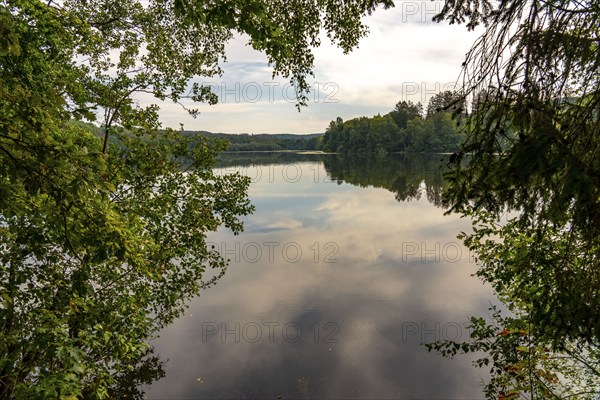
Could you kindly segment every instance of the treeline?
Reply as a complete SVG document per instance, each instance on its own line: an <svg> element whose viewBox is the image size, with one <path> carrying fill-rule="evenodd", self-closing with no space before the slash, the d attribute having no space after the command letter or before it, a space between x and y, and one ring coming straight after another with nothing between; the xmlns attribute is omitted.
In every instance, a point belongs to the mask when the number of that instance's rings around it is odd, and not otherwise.
<svg viewBox="0 0 600 400"><path fill-rule="evenodd" d="M206 131L183 131L182 135L188 137L197 135L211 139L221 139L230 143L226 151L235 152L253 151L316 150L327 152L359 154L358 153L382 155L399 152L416 152L427 153L456 151L464 139L457 126L463 116L464 102L456 92L445 91L432 96L425 113L422 104L409 101L398 102L393 110L387 114L370 117L362 117L344 121L340 117L331 122L325 133L297 135L293 134L234 134L214 133ZM103 129L92 124L85 124L88 129L99 135L103 135ZM73 124L84 124L80 121Z"/></svg>
<svg viewBox="0 0 600 400"><path fill-rule="evenodd" d="M182 136L186 137L201 136L213 140L218 139L227 141L229 144L227 150L232 152L249 151L269 151L292 150L318 150L322 139L323 133L309 134L247 134L249 133L236 134L214 133L206 131L182 131ZM92 132L99 137L103 137L104 133L104 128L87 122L72 120L68 124L83 128ZM113 135L108 140L113 144L118 146L118 139Z"/></svg>
<svg viewBox="0 0 600 400"><path fill-rule="evenodd" d="M395 152L452 152L457 150L463 138L457 126L463 116L464 110L464 102L456 92L450 91L444 91L433 96L429 103L424 117L423 107L420 102L402 101L397 103L395 108L388 114L371 117L362 117L344 121L339 117L329 125L322 140L320 149L327 152L385 154Z"/></svg>
<svg viewBox="0 0 600 400"><path fill-rule="evenodd" d="M184 135L193 135L198 134L213 139L222 139L229 142L228 151L268 151L291 150L318 150L322 134L308 134L304 135L284 134L229 134L205 132L206 131L197 132L185 131Z"/></svg>
<svg viewBox="0 0 600 400"><path fill-rule="evenodd" d="M271 151L294 150L319 150L323 135L322 133L310 134L247 134L249 133L236 134L214 133L206 131L182 131L182 136L187 137L201 136L213 140L218 139L227 141L229 144L227 150L231 152L254 151ZM103 137L104 133L104 128L87 122L71 120L69 125L80 127L92 132L99 137ZM109 138L109 142L118 146L118 139L113 135ZM117 128L123 131L123 128Z"/></svg>

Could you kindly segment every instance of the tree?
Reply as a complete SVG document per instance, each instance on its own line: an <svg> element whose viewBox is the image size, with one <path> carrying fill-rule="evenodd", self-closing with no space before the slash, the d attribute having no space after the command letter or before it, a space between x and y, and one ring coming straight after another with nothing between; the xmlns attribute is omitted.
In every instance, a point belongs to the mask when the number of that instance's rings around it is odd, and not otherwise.
<svg viewBox="0 0 600 400"><path fill-rule="evenodd" d="M569 236L570 232L559 232L549 225L534 238L528 229L523 229L518 219L500 223L493 213L481 212L475 215L474 234L460 234L472 253L476 254L480 267L475 275L490 283L511 315L504 318L494 305L491 309L491 321L487 322L483 317L472 317L468 329L471 338L466 342L445 341L427 344L428 349L439 351L442 355L452 357L458 353L478 353L479 357L472 363L479 368L489 368L489 379L484 388L487 399L534 398L575 399L595 400L600 392L600 351L597 342L584 340L573 335L571 331L550 330L536 309L547 302L546 298L569 300L562 304L552 304L561 308L562 317L568 316L573 325L585 323L593 325L596 321L581 321L580 318L587 318L589 304L577 303L579 295L573 289L584 287L590 255L583 253L578 244L562 237ZM547 309L544 318L556 318L556 313ZM573 264L564 264L565 258L572 258Z"/></svg>
<svg viewBox="0 0 600 400"><path fill-rule="evenodd" d="M371 153L375 153L379 155L385 155L392 151L397 147L397 143L399 140L400 130L390 115L389 114L384 116L375 116L370 120L369 133L368 137L370 140L369 150Z"/></svg>
<svg viewBox="0 0 600 400"><path fill-rule="evenodd" d="M442 152L454 151L459 148L463 138L456 126L457 122L453 120L451 114L447 112L438 112L428 116L425 121L425 132L427 136L427 147L429 151Z"/></svg>
<svg viewBox="0 0 600 400"><path fill-rule="evenodd" d="M394 110L383 116L377 115L370 118L364 117L356 118L345 122L340 118L331 122L325 133L322 143L322 149L326 151L344 153L374 153L382 155L392 152L406 151L411 152L443 152L454 151L459 148L462 137L457 130L449 112L442 111L430 114L425 120L421 117L422 107L420 103L414 104L410 101L398 102ZM453 99L457 96L452 93Z"/></svg>
<svg viewBox="0 0 600 400"><path fill-rule="evenodd" d="M600 144L600 105L598 49L598 32L600 9L595 1L501 1L494 7L487 1L462 0L446 2L436 21L466 22L469 29L483 23L484 32L468 53L464 65L462 97L476 103L465 127L466 140L461 149L451 160L450 186L446 199L452 210L475 218L474 234L463 236L480 260L479 277L492 284L500 296L529 328L528 334L539 344L546 345L559 352L575 347L586 358L585 348L591 347L590 354L596 354L600 338L600 267ZM516 212L499 226L496 222L508 211ZM543 396L538 393L529 393L531 397Z"/></svg>
<svg viewBox="0 0 600 400"><path fill-rule="evenodd" d="M183 0L69 1L3 0L0 9L0 289L0 395L3 399L104 398L133 393L132 385L161 375L146 341L183 312L188 300L223 276L227 263L215 249L206 248L205 235L223 225L238 234L243 227L239 217L253 211L247 197L248 179L237 175L213 175L214 156L226 147L223 142L185 136L179 132L161 128L159 106L138 107L135 96L145 92L160 100L210 102L217 100L209 89L190 81L192 77L219 74L225 44L235 31L249 34L251 45L267 54L276 74L289 77L297 89L299 105L304 101L313 58L310 48L319 44L319 28L324 27L332 39L348 52L367 31L359 18L379 5L390 6L390 1L348 1L341 7L334 1L302 2L302 14L297 1L187 1ZM100 133L76 121L97 119L101 119Z"/></svg>
<svg viewBox="0 0 600 400"><path fill-rule="evenodd" d="M422 118L423 110L422 104L419 102L415 104L410 101L399 101L396 105L393 111L389 113L398 127L403 129L407 127L407 123L411 120L417 118Z"/></svg>
<svg viewBox="0 0 600 400"><path fill-rule="evenodd" d="M534 336L531 331L531 322L527 320L526 316L520 313L515 316L505 317L497 307L493 306L489 309L492 321L479 317L471 317L467 327L470 337L468 342L447 341L427 344L428 351L435 350L450 358L459 353L474 353L478 357L473 361L473 365L480 368L488 368L490 378L483 388L486 398L504 400L521 398L566 399L596 400L600 387L600 374L597 368L600 355L597 348L566 341L560 351L554 351L541 339Z"/></svg>
<svg viewBox="0 0 600 400"><path fill-rule="evenodd" d="M600 94L598 90L600 66L597 61L597 38L600 10L595 2L533 1L501 4L497 10L487 9L470 17L470 23L483 22L487 29L468 54L465 64L465 95L479 95L476 113L472 115L466 128L467 139L462 151L455 157L452 189L448 198L454 210L475 213L485 210L500 216L507 208L520 211L518 227L535 241L546 240L545 232L557 232L556 241L567 244L560 266L554 263L547 266L553 269L564 268L564 274L587 274L576 287L556 291L536 304L534 312L542 329L592 341L600 339L600 299L596 289L600 283L598 263L600 251L600 159L596 156L600 150ZM466 9L476 3L462 0L454 5L447 3L440 17L460 21ZM527 253L533 269L541 259L533 246ZM554 287L560 287L560 274L544 271ZM565 314L573 302L586 305L575 314ZM460 163L465 153L472 153L466 166ZM501 62L497 57L509 49L511 53ZM578 257L587 253L584 266Z"/></svg>
<svg viewBox="0 0 600 400"><path fill-rule="evenodd" d="M447 91L449 90L437 93L429 100L427 108L427 118L437 113L444 112L454 115L459 115L465 111L464 100L460 93L453 91Z"/></svg>

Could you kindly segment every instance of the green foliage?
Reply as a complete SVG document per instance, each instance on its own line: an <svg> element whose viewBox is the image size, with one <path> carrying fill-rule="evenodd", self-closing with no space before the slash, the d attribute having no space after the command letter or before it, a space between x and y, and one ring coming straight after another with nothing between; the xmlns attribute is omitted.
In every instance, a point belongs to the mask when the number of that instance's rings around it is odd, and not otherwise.
<svg viewBox="0 0 600 400"><path fill-rule="evenodd" d="M600 105L598 49L597 37L600 24L600 9L596 1L523 1L501 2L494 7L488 2L461 0L447 2L436 19L468 24L469 29L483 23L484 32L467 55L464 65L463 99L472 101L472 112L465 125L466 142L451 160L450 185L446 198L452 210L474 218L473 234L463 235L465 242L477 256L480 266L477 275L491 284L515 316L507 325L521 324L528 342L525 388L512 381L511 388L532 398L572 398L565 389L588 388L574 398L594 398L593 391L598 389L598 347L600 340L600 277L599 273L600 247ZM538 375L538 366L546 363L545 354L555 354L560 358L564 353L586 367L569 376L570 365L546 364L541 370L559 378L557 383ZM519 355L495 338L492 348L502 357L507 358ZM508 211L514 216L504 223L499 222ZM582 376L592 376L595 383L586 383Z"/></svg>
<svg viewBox="0 0 600 400"><path fill-rule="evenodd" d="M470 342L446 341L426 344L429 351L435 350L444 356L452 358L457 354L473 353L477 357L472 364L479 368L489 368L489 380L484 387L484 393L487 399L505 400L522 398L595 400L600 389L600 377L598 366L600 354L597 348L579 347L569 342L564 342L560 350L554 351L538 337L531 333L532 322L523 315L512 317L504 317L496 307L492 306L490 310L491 323L482 318L471 317L467 328L470 333Z"/></svg>
<svg viewBox="0 0 600 400"><path fill-rule="evenodd" d="M199 135L207 138L224 140L228 142L228 151L271 151L294 150L318 150L321 134L298 135L292 134L227 134L204 132L184 132L183 134L187 136Z"/></svg>
<svg viewBox="0 0 600 400"><path fill-rule="evenodd" d="M289 0L285 1L247 0L204 1L194 0L175 0L175 8L184 20L195 26L211 25L222 26L228 29L249 35L252 47L265 53L276 74L289 78L294 87L300 104L305 104L310 85L306 81L306 75L311 74L314 58L312 49L321 43L320 33L323 29L330 40L341 47L345 53L357 46L359 39L368 33L368 28L361 22L361 16L372 13L380 4L386 9L394 5L393 0L349 0L342 3L328 0Z"/></svg>
<svg viewBox="0 0 600 400"><path fill-rule="evenodd" d="M226 264L218 252L206 248L205 233L223 224L237 233L242 229L237 216L252 211L246 196L249 180L236 175L220 177L213 175L211 154L219 148L199 144L191 154L189 143L176 132L157 133L153 135L122 135L123 146L113 146L107 155L100 153L102 143L97 136L80 129L64 126L49 133L42 152L29 159L24 157L4 160L10 171L36 171L33 175L7 177L3 189L0 239L3 247L0 272L4 305L0 315L4 398L56 398L70 395L104 398L115 374L125 373L149 350L145 341L180 314L189 298L216 281L224 272ZM181 171L182 158L194 160L193 169ZM13 151L26 152L13 144Z"/></svg>
<svg viewBox="0 0 600 400"><path fill-rule="evenodd" d="M538 269L538 273L554 285L554 289L543 292L550 298L532 304L536 309L534 315L545 314L550 303L554 306L548 318L537 321L556 333L596 343L600 337L600 328L595 322L600 314L600 298L597 294L600 250L600 159L597 155L600 148L600 94L598 90L600 65L591 53L597 46L591 38L596 36L600 20L600 10L595 2L516 2L510 7L505 4L485 15L486 30L466 57L465 76L473 77L466 82L464 95L473 96L475 107L465 127L467 138L461 150L453 159L453 172L448 176L452 184L447 196L453 210L477 217L489 213L497 217L509 209L519 212L518 219L507 227L516 238L527 238L532 245L518 244L523 256L516 258L507 253L502 255L513 273L505 278L516 285L531 265ZM506 52L507 45L511 54L501 65L496 56L499 51ZM539 287L535 281L522 283L533 290ZM455 7L468 7L471 1L463 1ZM463 163L462 156L470 154L469 162ZM557 274L566 278L559 284ZM577 298L577 294L586 295L585 299ZM580 306L571 303L584 301Z"/></svg>
<svg viewBox="0 0 600 400"><path fill-rule="evenodd" d="M83 1L2 0L0 8L0 250L0 399L72 399L141 398L138 383L147 383L163 374L160 363L146 342L184 311L187 300L222 277L227 263L215 249L206 248L205 235L223 226L238 234L243 229L240 217L253 211L247 197L249 179L236 174L220 176L213 173L216 154L227 147L223 141L189 136L159 126L159 106L138 107L135 96L142 93L179 103L184 99L212 103L217 99L208 88L189 82L192 77L219 74L226 41L237 31L248 33L254 47L267 53L276 72L290 77L297 87L300 104L308 87L304 81L312 67L312 51L321 25L348 51L366 31L359 18L380 4L390 6L390 1L348 2L342 7L331 1L302 2L307 13L297 13L299 3L284 1L259 1L197 2L161 0ZM101 129L80 120L91 121L101 115Z"/></svg>
<svg viewBox="0 0 600 400"><path fill-rule="evenodd" d="M479 352L484 355L473 363L479 367L490 366L490 378L485 387L486 398L519 398L596 399L600 389L600 353L597 340L593 339L597 334L600 317L594 301L599 285L598 270L590 270L590 265L596 264L597 249L587 248L585 241L572 229L560 229L548 222L534 228L524 226L519 216L500 222L494 213L478 211L474 216L473 232L459 236L476 256L479 267L476 275L492 286L512 316L503 318L494 306L491 310L492 325L481 318L471 317L470 331L471 340L463 344L450 341L427 344L429 349L451 357L457 353Z"/></svg>
<svg viewBox="0 0 600 400"><path fill-rule="evenodd" d="M423 108L421 103L414 104L412 101L399 101L396 105L393 111L389 114L393 119L396 124L399 128L406 128L408 122L412 120L417 118L422 117L423 112Z"/></svg>
<svg viewBox="0 0 600 400"><path fill-rule="evenodd" d="M400 133L399 129L390 116L381 116L379 115L372 118L363 117L339 123L340 119L336 122L331 123L323 138L322 149L326 151L345 153L362 153L383 154L394 150L394 145L397 141Z"/></svg>
<svg viewBox="0 0 600 400"><path fill-rule="evenodd" d="M597 289L600 285L600 270L589 267L597 265L598 248L588 247L590 243L572 227L566 229L555 225L548 221L536 226L528 226L524 228L520 218L514 218L502 224L498 223L492 214L479 213L475 218L473 234L461 236L469 248L476 253L481 266L476 275L490 283L505 302L516 309L527 310L532 332L559 347L565 338L573 340L584 338L594 344L599 343L595 339L600 331L600 311L596 304Z"/></svg>
<svg viewBox="0 0 600 400"><path fill-rule="evenodd" d="M458 150L464 138L460 133L452 119L452 113L442 107L456 107L458 95L454 92L444 92L432 97L427 110L433 110L444 105L437 111L428 112L427 117L423 119L421 103L415 104L409 101L398 102L394 110L384 116L378 115L371 118L363 117L344 122L341 118L331 122L323 137L321 149L328 152L349 153L367 153L383 155L392 152L449 152ZM461 110L453 113L460 114Z"/></svg>
<svg viewBox="0 0 600 400"><path fill-rule="evenodd" d="M435 94L430 100L427 107L427 117L437 113L447 112L456 117L466 112L465 102L463 97L457 92L448 90Z"/></svg>

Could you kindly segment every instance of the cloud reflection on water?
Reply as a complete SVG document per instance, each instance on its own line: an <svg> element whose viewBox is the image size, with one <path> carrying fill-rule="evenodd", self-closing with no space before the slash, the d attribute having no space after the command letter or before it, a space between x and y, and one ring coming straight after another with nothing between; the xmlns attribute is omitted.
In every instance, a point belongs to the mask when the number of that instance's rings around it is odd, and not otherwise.
<svg viewBox="0 0 600 400"><path fill-rule="evenodd" d="M148 399L177 398L418 398L424 399L481 398L480 379L466 358L452 361L427 352L420 342L445 338L469 337L464 325L469 315L485 313L492 292L469 274L475 271L465 248L457 255L456 233L469 227L468 221L447 215L424 199L399 203L388 190L318 182L313 179L315 171L326 176L322 163L301 163L302 178L294 183L279 179L257 181L251 188L251 198L256 207L255 214L247 218L247 231L236 238L223 231L209 238L227 251L233 261L223 279L193 302L188 313L162 332L161 337L153 343L161 357L168 358L166 379L155 383L148 392ZM273 165L274 177L281 176L283 165Z"/></svg>

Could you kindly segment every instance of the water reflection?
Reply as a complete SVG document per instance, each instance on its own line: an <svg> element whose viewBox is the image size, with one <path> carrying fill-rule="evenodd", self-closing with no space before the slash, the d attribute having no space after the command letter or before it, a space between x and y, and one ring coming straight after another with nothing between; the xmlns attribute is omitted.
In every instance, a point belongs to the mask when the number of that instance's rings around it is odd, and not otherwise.
<svg viewBox="0 0 600 400"><path fill-rule="evenodd" d="M396 155L388 157L378 157L363 155L307 154L289 153L285 152L277 153L230 153L222 155L219 161L218 168L227 171L235 171L244 172L256 180L262 178L273 178L268 175L274 165L287 165L282 172L283 177L292 182L296 177L295 164L304 163L323 164L328 178L339 183L345 182L360 187L372 187L383 188L394 192L398 201L408 201L418 199L425 195L430 203L442 207L442 192L447 185L444 181L443 176L449 156L441 155L420 154L408 155ZM318 180L318 173L314 169L309 173ZM253 173L248 171L250 167L255 167Z"/></svg>
<svg viewBox="0 0 600 400"><path fill-rule="evenodd" d="M223 280L192 303L188 314L163 331L160 338L153 343L166 364L167 377L148 388L147 398L336 398L481 398L480 379L468 360L452 361L427 352L419 343L441 339L465 339L469 336L464 327L467 316L485 313L491 292L469 275L475 270L468 253L455 238L456 233L469 227L468 221L446 216L440 208L443 185L438 162L441 156L376 159L317 155L280 154L259 156L235 155L220 161L222 172L240 171L253 179L250 195L257 211L246 219L246 232L236 238L222 231L209 238L232 262Z"/></svg>
<svg viewBox="0 0 600 400"><path fill-rule="evenodd" d="M337 156L327 157L323 159L325 169L333 179L346 182L361 187L378 187L387 189L395 193L397 201L408 201L418 199L425 194L429 202L442 208L442 194L444 187L443 174L446 169L447 157L439 155L399 155L391 157L345 156Z"/></svg>

